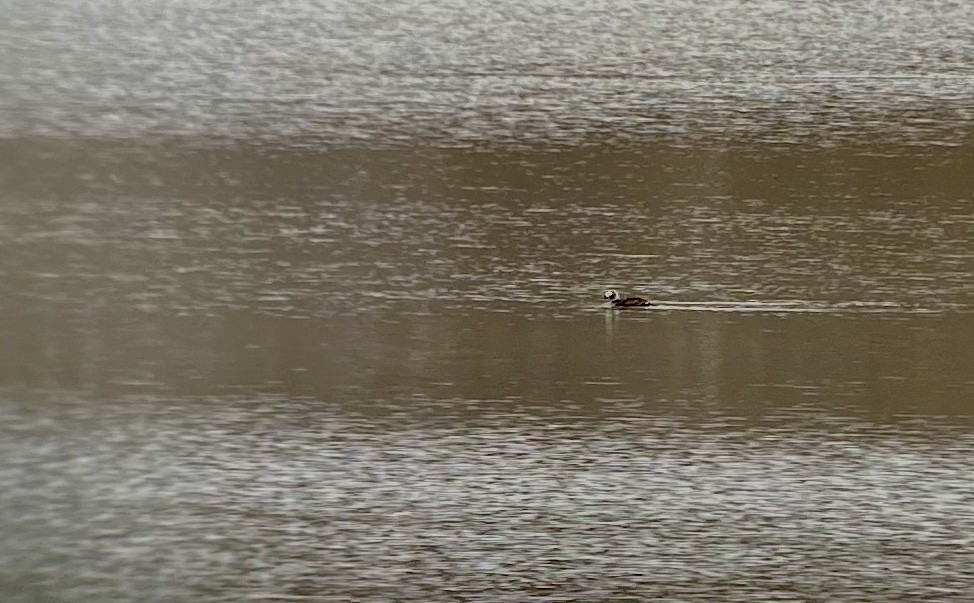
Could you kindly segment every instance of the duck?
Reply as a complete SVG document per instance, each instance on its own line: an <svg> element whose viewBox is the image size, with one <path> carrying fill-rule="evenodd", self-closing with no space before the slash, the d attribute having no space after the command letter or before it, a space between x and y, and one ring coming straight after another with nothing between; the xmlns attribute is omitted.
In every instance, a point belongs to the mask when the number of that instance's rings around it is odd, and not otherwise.
<svg viewBox="0 0 974 603"><path fill-rule="evenodd" d="M603 295L604 299L609 300L613 308L622 308L647 307L653 305L649 300L641 297L634 297L632 296L623 298L614 290L606 290Z"/></svg>

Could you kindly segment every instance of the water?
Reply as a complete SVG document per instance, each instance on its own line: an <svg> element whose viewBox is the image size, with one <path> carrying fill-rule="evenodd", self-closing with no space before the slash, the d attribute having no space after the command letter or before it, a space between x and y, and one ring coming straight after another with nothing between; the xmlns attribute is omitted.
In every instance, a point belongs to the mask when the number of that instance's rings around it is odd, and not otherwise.
<svg viewBox="0 0 974 603"><path fill-rule="evenodd" d="M530 142L569 145L605 137L614 141L666 137L692 142L750 138L767 142L816 143L864 138L967 146L971 141L974 50L974 9L966 2L911 2L801 3L785 0L694 2L533 2L468 0L462 3L427 0L375 2L292 0L274 2L97 0L93 2L6 0L0 30L1 71L0 135L71 135L123 137L176 136L320 148L358 143L411 146L418 138L450 146Z"/></svg>
<svg viewBox="0 0 974 603"><path fill-rule="evenodd" d="M674 302L724 302L743 310L748 301L800 303L807 311L859 305L903 311L941 311L971 308L974 222L969 195L974 185L969 151L926 148L904 157L893 147L794 150L757 147L717 151L677 148L662 144L562 151L376 150L270 151L259 149L173 151L170 147L27 142L8 142L3 246L18 293L42 304L53 294L82 311L95 305L197 312L243 309L287 315L317 316L391 309L413 313L471 309L573 315L598 308L604 286Z"/></svg>
<svg viewBox="0 0 974 603"><path fill-rule="evenodd" d="M95 2L0 2L0 513L0 592L4 601L645 601L965 601L974 598L974 348L974 153L974 15L968 3L592 2ZM612 313L602 305L605 287L654 299L654 309Z"/></svg>

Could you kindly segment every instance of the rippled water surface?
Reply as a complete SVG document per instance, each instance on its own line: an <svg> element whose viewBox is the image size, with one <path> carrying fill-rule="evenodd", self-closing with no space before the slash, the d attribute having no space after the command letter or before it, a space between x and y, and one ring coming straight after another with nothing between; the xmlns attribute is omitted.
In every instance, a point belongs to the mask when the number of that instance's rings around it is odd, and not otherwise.
<svg viewBox="0 0 974 603"><path fill-rule="evenodd" d="M648 145L566 151L351 150L341 151L193 150L93 143L77 148L68 143L37 145L9 142L4 150L6 188L0 243L14 299L70 307L79 312L103 306L210 313L240 308L301 317L368 312L384 307L419 313L477 309L571 315L599 308L603 287L612 286L667 302L721 302L743 311L749 302L796 304L804 310L881 309L904 312L970 310L974 292L974 216L971 212L974 162L969 150L921 150L904 157L900 146L802 150L749 148L715 151Z"/></svg>
<svg viewBox="0 0 974 603"><path fill-rule="evenodd" d="M808 404L750 417L733 415L696 397L682 401L601 400L595 405L553 399L533 407L524 400L397 399L398 415L365 416L332 403L280 399L94 402L60 397L4 405L3 479L19 487L3 492L5 592L20 600L113 598L147 600L501 600L715 600L967 600L972 578L972 441L969 421L928 417L889 424L865 420L838 408L824 413L813 396Z"/></svg>
<svg viewBox="0 0 974 603"><path fill-rule="evenodd" d="M0 1L0 601L972 601L974 592L974 4L963 2L435 2ZM611 311L602 304L606 287L654 300L649 310Z"/></svg>
<svg viewBox="0 0 974 603"><path fill-rule="evenodd" d="M320 145L361 141L407 145L418 137L452 145L504 140L576 143L595 135L627 140L663 136L684 140L724 140L729 136L795 142L869 137L913 142L970 143L974 84L974 6L967 2L796 2L791 0L662 2L419 0L369 2L297 0L266 2L118 0L32 2L7 0L0 26L1 133L5 135L201 135L212 138Z"/></svg>

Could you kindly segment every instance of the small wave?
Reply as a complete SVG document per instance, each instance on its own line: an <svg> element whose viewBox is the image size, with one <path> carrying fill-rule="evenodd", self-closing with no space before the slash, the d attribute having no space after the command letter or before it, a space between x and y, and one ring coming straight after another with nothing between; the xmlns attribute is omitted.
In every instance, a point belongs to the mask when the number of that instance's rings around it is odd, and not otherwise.
<svg viewBox="0 0 974 603"><path fill-rule="evenodd" d="M682 311L705 312L746 313L793 313L802 314L825 313L883 313L906 314L935 314L943 312L939 309L911 307L888 302L871 302L859 301L824 303L795 300L774 301L713 302L709 301L693 302L667 301L657 302L643 311Z"/></svg>

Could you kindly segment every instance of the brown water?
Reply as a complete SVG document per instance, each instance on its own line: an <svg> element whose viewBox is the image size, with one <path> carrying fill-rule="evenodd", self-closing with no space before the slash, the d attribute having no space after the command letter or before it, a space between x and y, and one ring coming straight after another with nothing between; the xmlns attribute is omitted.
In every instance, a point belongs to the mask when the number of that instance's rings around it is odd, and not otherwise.
<svg viewBox="0 0 974 603"><path fill-rule="evenodd" d="M0 601L974 601L974 6L967 3L621 2L180 2L14 2L0 3L0 532ZM615 313L602 305L605 287L653 298L656 308Z"/></svg>

